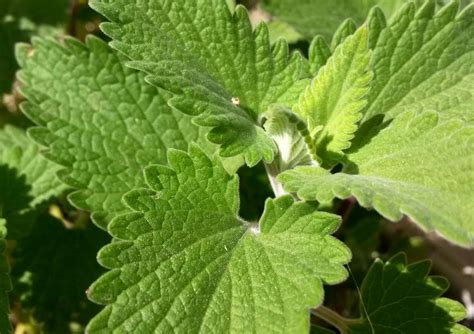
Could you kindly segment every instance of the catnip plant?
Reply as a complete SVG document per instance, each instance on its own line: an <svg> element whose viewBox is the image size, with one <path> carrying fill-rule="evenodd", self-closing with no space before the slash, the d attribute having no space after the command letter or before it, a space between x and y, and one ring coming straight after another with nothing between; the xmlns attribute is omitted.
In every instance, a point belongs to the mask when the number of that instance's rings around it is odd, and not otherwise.
<svg viewBox="0 0 474 334"><path fill-rule="evenodd" d="M32 124L26 130L9 124L0 129L0 252L12 239L29 246L54 234L59 239L85 242L75 253L92 258L98 249L97 264L88 265L86 297L98 307L85 329L86 333L329 333L472 333L469 328L459 323L467 314L462 303L442 296L448 288L447 279L430 275L430 261L408 262L404 252L373 260L360 281L351 273L360 245L371 237L369 223L374 216L385 226L402 219L463 248L474 246L474 5L459 2L355 1L264 0L259 6L274 17L271 22L252 23L245 7L226 0L89 0L89 6L105 18L100 28L107 37L87 36L83 42L75 38L33 37L30 42L16 44L18 92L24 98L20 110ZM38 234L52 219L44 216L59 201L72 210L91 213L94 231L73 223L74 238L62 231ZM5 255L0 266L0 333L10 332L8 292L29 262L23 259L10 271ZM356 315L340 313L331 301L345 300L338 285L355 283ZM243 195L244 184L255 194L262 183L272 188L261 210ZM350 226L354 208L362 217L358 227L362 242L350 242ZM36 250L21 245L19 254L32 257ZM269 181L247 177L243 174L266 175ZM76 264L69 273L82 271ZM71 312L85 312L71 306Z"/></svg>

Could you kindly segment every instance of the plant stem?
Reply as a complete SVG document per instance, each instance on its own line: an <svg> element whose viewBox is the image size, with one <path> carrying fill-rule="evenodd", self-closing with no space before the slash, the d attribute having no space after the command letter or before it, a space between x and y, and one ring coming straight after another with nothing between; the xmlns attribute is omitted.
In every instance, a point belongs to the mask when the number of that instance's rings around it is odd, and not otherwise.
<svg viewBox="0 0 474 334"><path fill-rule="evenodd" d="M348 333L348 324L358 320L352 319L348 319L340 315L334 311L330 309L325 306L321 306L311 310L312 314L338 329L341 334L345 334Z"/></svg>
<svg viewBox="0 0 474 334"><path fill-rule="evenodd" d="M267 172L267 175L271 185L273 191L276 197L278 197L287 194L280 182L277 181L276 178L279 172L278 168L276 167L275 162L269 164L265 164L265 168Z"/></svg>

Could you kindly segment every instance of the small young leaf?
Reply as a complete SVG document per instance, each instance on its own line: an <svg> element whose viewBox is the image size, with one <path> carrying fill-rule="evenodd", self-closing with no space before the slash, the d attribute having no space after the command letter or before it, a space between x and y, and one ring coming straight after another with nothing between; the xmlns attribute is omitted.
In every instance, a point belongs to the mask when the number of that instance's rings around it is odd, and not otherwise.
<svg viewBox="0 0 474 334"><path fill-rule="evenodd" d="M170 109L167 105L168 95L145 83L143 75L125 66L125 58L118 55L99 39L90 36L84 44L69 38L62 45L50 40L34 39L33 46L22 45L18 47L18 59L23 68L19 75L22 93L28 98L28 102L22 105L23 112L41 127L30 130L32 137L47 147L46 156L65 167L59 174L62 181L79 190L69 196L77 207L94 212L93 220L104 229L112 216L124 210L121 200L124 193L136 187L144 187L142 168L153 163L166 163L166 150L171 147L186 150L189 142L196 142L211 152L215 149L202 138L206 132L191 124L189 117Z"/></svg>
<svg viewBox="0 0 474 334"><path fill-rule="evenodd" d="M407 265L404 254L398 254L385 263L377 259L369 271L363 282L361 291L362 295L361 308L362 317L360 322L350 322L348 333L357 334L373 333L378 334L395 334L402 333L406 334L425 333L448 333L465 334L472 333L469 329L456 323L465 317L464 307L459 303L453 300L439 297L447 290L448 283L444 278L436 276L427 276L430 269L430 261L425 261Z"/></svg>
<svg viewBox="0 0 474 334"><path fill-rule="evenodd" d="M438 115L432 112L418 115L414 112L408 112L399 116L386 128L359 150L346 156L349 162L343 172L333 174L321 168L309 167L299 167L282 175L280 180L288 192L297 192L301 198L326 202L335 197L344 198L355 196L362 206L375 208L379 213L390 220L398 221L404 213L426 230L435 230L451 241L464 245L474 244L474 207L471 203L474 196L474 172L474 153L472 146L474 135L474 128L465 126L460 120L440 121Z"/></svg>
<svg viewBox="0 0 474 334"><path fill-rule="evenodd" d="M310 74L304 73L303 58L297 53L289 56L288 45L282 39L271 48L267 26L263 22L253 32L246 10L240 5L232 15L223 0L176 0L171 3L160 0L133 1L127 0L93 0L90 5L113 22L102 24L102 30L113 39L111 45L133 60L130 65L147 73L147 82L172 92L176 96L168 102L174 108L194 116L194 123L212 128L207 138L220 146L220 156L227 157L243 154L248 165L253 166L261 160L272 161L276 152L276 147L260 126L259 119L271 104L276 103L291 107L308 81L300 79Z"/></svg>
<svg viewBox="0 0 474 334"><path fill-rule="evenodd" d="M109 332L176 332L191 333L206 332L223 333L260 332L283 333L307 333L309 329L308 309L321 303L323 295L322 283L334 284L346 278L346 272L343 266L350 259L350 253L344 245L330 235L338 226L339 218L331 214L317 211L315 204L303 202L294 203L290 195L267 201L263 216L258 224L248 223L239 218L238 178L227 175L217 158L211 159L193 145L188 153L172 150L167 154L170 167L152 166L144 170L150 188L129 192L124 199L132 212L114 218L108 229L116 240L100 252L99 262L111 270L91 287L90 296L94 301L108 305L89 325L88 333Z"/></svg>
<svg viewBox="0 0 474 334"><path fill-rule="evenodd" d="M366 97L373 74L368 69L370 54L368 47L368 28L362 27L352 36L347 37L343 43L337 48L332 56L327 62L325 66L320 69L317 75L301 96L298 103L294 107L294 111L307 122L308 128L316 146L316 155L324 161L335 161L343 155L343 150L348 148L357 128L357 123L362 116L361 111L367 103Z"/></svg>
<svg viewBox="0 0 474 334"><path fill-rule="evenodd" d="M265 130L275 142L278 148L278 154L272 164L276 169L274 176L285 170L291 169L299 165L312 165L313 163L307 144L304 140L310 140L309 133L305 123L289 110L280 106L276 105L271 107L265 114L266 120L264 124Z"/></svg>

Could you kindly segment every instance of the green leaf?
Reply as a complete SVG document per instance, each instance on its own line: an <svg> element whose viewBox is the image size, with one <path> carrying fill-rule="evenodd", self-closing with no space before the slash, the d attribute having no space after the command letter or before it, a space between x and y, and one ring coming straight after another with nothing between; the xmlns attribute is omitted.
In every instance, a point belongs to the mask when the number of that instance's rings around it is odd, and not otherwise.
<svg viewBox="0 0 474 334"><path fill-rule="evenodd" d="M147 73L147 82L172 92L175 96L169 102L172 107L193 116L196 124L211 128L207 139L220 145L220 156L227 157L243 154L248 165L253 166L261 160L272 161L276 152L276 147L260 126L260 117L274 102L290 108L308 82L301 77L306 76L303 59L297 52L290 56L287 43L281 39L271 48L267 26L263 22L253 31L245 8L239 5L232 15L224 0L177 0L172 3L158 0L93 0L90 5L113 22L102 24L102 30L113 39L112 46L134 61L129 65Z"/></svg>
<svg viewBox="0 0 474 334"><path fill-rule="evenodd" d="M354 25L353 20L347 18L339 27L332 39L330 47L322 36L318 35L314 37L310 45L308 58L312 74L316 75L322 66L323 67L331 56L336 47L342 43L345 39L356 31L356 27ZM368 31L369 49L373 49L381 32L386 26L386 22L385 15L379 7L373 7L370 11L367 17L366 24Z"/></svg>
<svg viewBox="0 0 474 334"><path fill-rule="evenodd" d="M372 78L372 73L368 68L371 53L368 49L368 30L362 26L354 36L348 37L336 50L325 66L321 68L315 78L302 94L298 102L294 107L294 112L305 120L316 147L316 155L324 161L336 161L341 158L344 150L350 147L350 141L354 136L358 122L362 116L361 112L367 103L366 96L369 90L369 85Z"/></svg>
<svg viewBox="0 0 474 334"><path fill-rule="evenodd" d="M474 206L470 204L474 196L474 172L474 153L472 144L474 137L474 127L467 127L459 120L441 121L436 113L431 112L418 115L414 112L407 112L397 117L393 122L359 150L348 155L348 162L344 172L332 174L323 168L299 167L282 175L280 179L287 191L296 192L302 198L326 202L335 197L344 198L354 196L362 206L374 208L387 219L398 221L404 213L426 230L435 230L448 239L463 246L473 244L474 236Z"/></svg>
<svg viewBox="0 0 474 334"><path fill-rule="evenodd" d="M308 55L308 59L310 64L311 72L315 76L319 71L326 63L332 54L331 50L324 38L320 36L316 36L312 41L309 48Z"/></svg>
<svg viewBox="0 0 474 334"><path fill-rule="evenodd" d="M346 19L336 31L331 41L331 50L335 50L339 45L343 43L345 39L356 32L357 28L357 26L355 22L351 19Z"/></svg>
<svg viewBox="0 0 474 334"><path fill-rule="evenodd" d="M322 283L334 284L346 278L346 272L343 266L350 258L349 250L339 241L328 234L334 232L339 223L338 217L331 214L317 211L314 203L294 203L290 195L267 201L265 211L259 224L251 224L238 217L238 178L227 174L217 158L211 159L193 145L189 154L171 149L168 154L169 167L152 166L145 169L145 175L150 188L130 192L123 198L132 211L116 218L109 226L109 232L118 240L102 250L99 255L99 262L111 270L91 287L90 296L94 301L109 305L89 324L88 332L172 332L195 333L201 332L240 333L244 331L282 333L307 333L309 329L309 308L321 303L323 295Z"/></svg>
<svg viewBox="0 0 474 334"><path fill-rule="evenodd" d="M336 0L331 1L323 0L263 0L263 8L280 20L287 22L308 39L310 39L317 35L321 35L329 40L343 21L348 18L352 18L357 24L361 24L365 20L366 16L371 8L376 5L380 6L389 16L399 9L401 5L408 2L407 0Z"/></svg>
<svg viewBox="0 0 474 334"><path fill-rule="evenodd" d="M9 309L9 302L8 293L11 289L11 283L9 275L10 270L8 262L5 255L6 241L5 242L7 232L5 227L6 223L5 219L0 218L0 333L9 333L11 330L11 325L8 317Z"/></svg>
<svg viewBox="0 0 474 334"><path fill-rule="evenodd" d="M406 334L423 333L448 333L465 334L472 333L469 329L456 323L465 317L465 309L460 303L450 299L440 297L447 289L449 284L446 279L438 276L427 276L431 267L430 260L407 265L405 254L398 254L385 263L380 260L375 261L363 282L361 291L362 295L361 308L362 317L360 321L349 323L348 333L360 334L371 333L395 334L402 333Z"/></svg>
<svg viewBox="0 0 474 334"><path fill-rule="evenodd" d="M12 277L15 283L14 293L20 301L22 312L32 312L35 321L41 324L43 330L47 333L69 333L71 321L84 326L101 308L87 300L85 292L89 285L101 275L103 271L96 261L96 255L100 248L108 242L107 234L86 221L83 228L76 226L78 222L68 228L60 221L48 215L42 215L38 219L30 235L17 243L13 256L16 260L12 273Z"/></svg>
<svg viewBox="0 0 474 334"><path fill-rule="evenodd" d="M436 13L436 5L434 0L429 0L417 12L413 4L406 5L403 9L380 34L374 47L371 65L376 79L368 96L369 104L363 119L368 120L378 114L384 115L386 119L390 119L405 111L415 110L420 111L436 110L442 119L461 118L471 123L474 121L472 110L474 91L474 62L472 61L474 53L474 5L468 6L457 16L459 1L452 1Z"/></svg>
<svg viewBox="0 0 474 334"><path fill-rule="evenodd" d="M27 234L33 223L38 212L49 200L62 194L66 188L55 175L59 168L40 155L40 147L28 138L23 130L10 126L0 129L0 216L8 221L9 238L16 239Z"/></svg>
<svg viewBox="0 0 474 334"><path fill-rule="evenodd" d="M68 37L62 45L50 40L34 39L33 46L22 45L18 47L18 58L23 68L19 75L22 93L29 99L21 108L39 127L30 130L30 136L47 147L46 156L64 167L59 173L61 180L72 187L80 190L70 195L70 199L77 207L94 212L93 219L100 226L105 227L114 215L124 210L121 197L131 189L145 186L142 174L142 167L155 163L166 163L166 150L171 147L186 150L189 142L196 142L212 152L213 148L203 139L205 129L200 130L192 124L189 117L170 109L167 104L168 95L145 83L143 75L125 66L125 58L112 51L105 43L95 37L89 37L85 45Z"/></svg>
<svg viewBox="0 0 474 334"><path fill-rule="evenodd" d="M9 303L7 292L11 290L11 283L9 275L10 269L5 255L7 223L8 222L8 239L17 239L26 235L30 230L40 210L50 198L60 195L66 189L55 176L56 166L48 161L39 154L39 147L27 138L24 131L10 126L0 129L0 333L9 333L11 328L8 317Z"/></svg>

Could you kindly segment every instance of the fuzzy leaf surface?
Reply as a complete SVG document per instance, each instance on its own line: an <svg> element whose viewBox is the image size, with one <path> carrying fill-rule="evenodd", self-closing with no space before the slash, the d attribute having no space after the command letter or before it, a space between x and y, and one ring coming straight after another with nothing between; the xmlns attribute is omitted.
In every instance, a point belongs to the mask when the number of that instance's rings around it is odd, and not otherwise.
<svg viewBox="0 0 474 334"><path fill-rule="evenodd" d="M461 120L442 121L436 113L431 112L418 115L414 112L408 112L399 116L359 151L348 154L346 168L340 173L332 174L325 169L312 167L299 167L282 175L280 179L287 191L296 192L302 198L326 202L336 197L343 198L354 196L362 206L372 207L389 220L398 221L404 213L426 230L435 230L451 241L464 245L473 244L474 236L474 187L474 127L467 127Z"/></svg>
<svg viewBox="0 0 474 334"><path fill-rule="evenodd" d="M474 119L472 108L474 101L474 5L469 6L458 14L459 1L452 1L437 12L435 0L428 0L417 12L415 4L407 4L380 34L374 46L371 66L374 70L375 79L368 97L369 104L364 116L364 122L381 113L386 119L390 119L405 111L426 111L433 110L438 111L442 119L458 118L472 123Z"/></svg>
<svg viewBox="0 0 474 334"><path fill-rule="evenodd" d="M145 83L143 75L125 66L125 58L120 56L99 39L90 36L85 45L73 39L66 39L63 46L51 40L35 39L32 46L23 45L18 48L18 58L23 68L19 75L22 84L21 89L28 100L22 107L24 113L40 127L30 130L31 137L47 147L46 156L64 167L59 174L62 181L79 190L69 196L71 200L77 207L93 212L93 220L103 229L115 214L124 210L121 198L127 191L145 185L142 174L142 168L152 163L166 163L166 150L171 147L186 150L189 142L197 142L212 151L212 147L200 138L204 136L197 127L191 124L190 118L169 108L167 104L167 95Z"/></svg>
<svg viewBox="0 0 474 334"><path fill-rule="evenodd" d="M371 333L378 334L396 334L400 333L413 334L422 332L464 334L472 333L468 328L456 323L465 317L465 309L459 302L446 298L439 297L447 290L449 283L443 277L435 276L428 276L431 265L429 260L407 265L405 254L398 254L385 263L377 259L370 269L362 284L361 294L364 308L361 307L362 318L360 322L349 324L348 333L359 334Z"/></svg>
<svg viewBox="0 0 474 334"><path fill-rule="evenodd" d="M99 262L111 270L90 288L90 299L108 306L89 324L88 333L130 332L221 333L225 332L236 333L246 332L307 333L309 329L308 308L321 303L323 295L322 283L333 284L347 278L343 265L350 259L350 253L344 245L330 235L339 225L339 217L315 210L315 204L303 202L297 203L289 196L267 201L265 211L258 225L246 222L238 217L239 200L237 176L229 176L217 158L209 159L198 147L192 146L189 154L172 149L168 154L169 167L151 166L145 169L145 176L150 188L130 192L123 198L132 211L113 219L108 231L118 240L102 250L99 255Z"/></svg>
<svg viewBox="0 0 474 334"><path fill-rule="evenodd" d="M332 56L320 70L312 82L301 95L298 102L294 107L294 112L305 120L316 148L316 155L324 161L330 161L340 158L343 154L343 150L348 148L357 128L357 123L362 117L361 111L367 103L366 96L369 90L372 74L368 67L370 59L370 52L368 48L368 30L363 26L354 35L347 37L343 43L337 48Z"/></svg>
<svg viewBox="0 0 474 334"><path fill-rule="evenodd" d="M9 238L15 239L25 234L31 226L39 209L49 200L63 193L67 189L55 175L60 168L40 155L40 147L25 135L25 131L11 126L7 126L0 130L0 217L7 219Z"/></svg>
<svg viewBox="0 0 474 334"><path fill-rule="evenodd" d="M277 148L259 125L259 116L266 111L270 104L276 103L291 107L308 81L300 79L305 76L302 57L297 53L290 56L286 42L280 40L271 48L267 26L262 23L253 31L245 8L240 6L231 14L224 0L177 0L173 1L159 0L93 0L90 5L112 22L102 24L102 30L113 39L111 45L128 56L133 61L130 65L147 73L147 82L172 92L175 96L169 102L172 107L195 117L194 123L211 128L207 138L212 142L220 145L220 155L226 157L243 154L248 165L253 166L261 160L272 161Z"/></svg>
<svg viewBox="0 0 474 334"><path fill-rule="evenodd" d="M273 105L265 115L267 119L264 125L265 130L275 142L278 148L278 155L272 164L276 167L275 176L282 171L293 168L299 165L312 165L313 163L307 143L305 141L310 135L305 123L289 110L285 108Z"/></svg>

